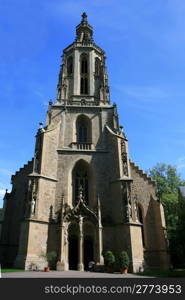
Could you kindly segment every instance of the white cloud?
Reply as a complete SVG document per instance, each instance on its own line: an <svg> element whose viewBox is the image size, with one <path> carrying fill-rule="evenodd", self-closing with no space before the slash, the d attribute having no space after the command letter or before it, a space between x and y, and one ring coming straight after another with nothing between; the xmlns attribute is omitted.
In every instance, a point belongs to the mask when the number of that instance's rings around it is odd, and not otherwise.
<svg viewBox="0 0 185 300"><path fill-rule="evenodd" d="M183 157L179 157L177 161L180 162L185 161L185 156L181 156Z"/></svg>
<svg viewBox="0 0 185 300"><path fill-rule="evenodd" d="M0 174L6 176L11 176L13 173L14 172L5 168L0 168Z"/></svg>
<svg viewBox="0 0 185 300"><path fill-rule="evenodd" d="M34 90L34 94L39 98L41 99L41 103L45 106L47 107L48 106L48 102L50 102L45 100L48 98L42 91L41 91L37 89L38 90Z"/></svg>
<svg viewBox="0 0 185 300"><path fill-rule="evenodd" d="M177 169L184 169L185 167L185 163L183 164L181 164L177 166Z"/></svg>
<svg viewBox="0 0 185 300"><path fill-rule="evenodd" d="M0 199L1 201L4 197L6 190L4 189L0 189Z"/></svg>
<svg viewBox="0 0 185 300"><path fill-rule="evenodd" d="M185 156L181 156L183 157L179 157L177 160L177 169L184 169L185 167Z"/></svg>
<svg viewBox="0 0 185 300"><path fill-rule="evenodd" d="M155 101L155 102L162 99L166 99L169 96L167 92L164 90L158 87L152 86L139 86L137 87L131 86L125 88L125 93L130 96L134 98L140 99L142 101Z"/></svg>
<svg viewBox="0 0 185 300"><path fill-rule="evenodd" d="M143 102L156 102L167 99L170 95L166 90L161 88L157 86L128 86L118 85L114 85L115 88L124 94L134 99L136 99Z"/></svg>

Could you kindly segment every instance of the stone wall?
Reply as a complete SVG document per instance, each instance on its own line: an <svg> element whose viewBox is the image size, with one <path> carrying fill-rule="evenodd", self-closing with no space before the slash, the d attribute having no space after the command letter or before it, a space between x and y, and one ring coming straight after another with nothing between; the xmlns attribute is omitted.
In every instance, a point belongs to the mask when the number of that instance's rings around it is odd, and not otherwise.
<svg viewBox="0 0 185 300"><path fill-rule="evenodd" d="M58 232L55 224L50 224L46 222L42 222L35 220L26 220L21 225L21 234L20 238L21 242L19 248L18 254L15 261L14 266L17 268L23 268L27 270L30 270L35 268L39 270L43 270L48 264L45 254L53 251L58 252L57 245L59 241L57 236Z"/></svg>
<svg viewBox="0 0 185 300"><path fill-rule="evenodd" d="M18 249L20 233L20 228L21 222L24 216L26 208L27 189L28 183L28 175L32 172L33 168L33 160L27 163L24 167L17 171L15 175L12 176L12 192L6 194L6 208L3 221L2 228L2 232L0 244L0 259L4 265L11 266L15 259Z"/></svg>
<svg viewBox="0 0 185 300"><path fill-rule="evenodd" d="M133 193L136 197L140 205L142 211L143 221L144 249L145 257L145 261L148 267L148 268L163 269L168 269L169 265L168 244L166 236L166 227L163 207L156 197L155 190L156 186L154 181L137 166L132 162L130 162L131 170L131 174L133 181Z"/></svg>

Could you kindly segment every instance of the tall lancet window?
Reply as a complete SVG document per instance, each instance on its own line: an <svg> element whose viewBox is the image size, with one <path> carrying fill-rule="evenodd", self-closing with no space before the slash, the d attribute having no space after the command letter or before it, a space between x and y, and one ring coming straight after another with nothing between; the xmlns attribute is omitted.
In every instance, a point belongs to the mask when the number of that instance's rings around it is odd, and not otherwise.
<svg viewBox="0 0 185 300"><path fill-rule="evenodd" d="M74 57L70 56L67 61L67 72L68 76L72 75L73 71L73 58Z"/></svg>
<svg viewBox="0 0 185 300"><path fill-rule="evenodd" d="M80 63L81 63L80 69L81 75L80 92L82 94L88 94L88 56L86 54L82 54L81 57Z"/></svg>
<svg viewBox="0 0 185 300"><path fill-rule="evenodd" d="M73 205L75 206L79 201L83 201L87 206L89 203L89 171L88 164L82 160L79 160L73 170Z"/></svg>
<svg viewBox="0 0 185 300"><path fill-rule="evenodd" d="M96 57L95 62L95 75L99 77L101 73L101 66L100 59Z"/></svg>
<svg viewBox="0 0 185 300"><path fill-rule="evenodd" d="M77 143L80 144L91 143L91 123L90 119L86 116L84 115L80 115L77 119L76 123L76 127Z"/></svg>

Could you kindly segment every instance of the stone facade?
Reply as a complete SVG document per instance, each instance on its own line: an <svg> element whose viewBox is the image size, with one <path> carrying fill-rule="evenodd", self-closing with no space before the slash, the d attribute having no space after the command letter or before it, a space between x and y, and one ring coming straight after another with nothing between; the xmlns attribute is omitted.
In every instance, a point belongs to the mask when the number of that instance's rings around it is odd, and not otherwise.
<svg viewBox="0 0 185 300"><path fill-rule="evenodd" d="M81 22L76 28L76 41L64 50L57 91L57 98L55 103L49 102L46 124L45 128L41 125L37 133L34 159L12 177L13 188L11 193L6 193L5 197L6 207L1 240L1 259L4 264L13 264L17 267L29 269L34 265L40 269L47 265L42 255L53 251L57 252L57 270L75 269L82 270L87 269L88 262L94 260L99 266L103 265L102 251L111 250L117 255L123 250L127 250L131 260L130 271L136 272L146 267L153 268L167 269L169 265L165 231L165 220L162 206L156 197L155 190L155 182L129 160L128 149L128 141L119 122L116 105L110 103L108 79L105 62L105 52L93 42L93 28L88 24L85 12Z"/></svg>

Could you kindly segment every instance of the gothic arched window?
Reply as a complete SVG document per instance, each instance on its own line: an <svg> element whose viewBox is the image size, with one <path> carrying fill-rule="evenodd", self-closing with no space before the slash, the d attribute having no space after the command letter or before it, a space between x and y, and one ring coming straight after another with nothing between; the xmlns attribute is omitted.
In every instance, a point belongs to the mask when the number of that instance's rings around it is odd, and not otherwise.
<svg viewBox="0 0 185 300"><path fill-rule="evenodd" d="M76 128L77 142L78 144L89 143L91 142L91 124L90 119L86 116L84 115L80 115L77 119L76 124Z"/></svg>
<svg viewBox="0 0 185 300"><path fill-rule="evenodd" d="M84 202L87 206L89 203L89 173L88 164L82 160L80 160L76 165L74 169L73 170L73 204L74 206L77 205L77 204L80 199L81 195Z"/></svg>
<svg viewBox="0 0 185 300"><path fill-rule="evenodd" d="M88 94L88 79L86 78L81 77L81 94Z"/></svg>
<svg viewBox="0 0 185 300"><path fill-rule="evenodd" d="M83 170L84 169L80 169L76 171L75 182L75 203L76 205L79 199L80 189L82 189L83 200L86 205L88 205L88 178L87 171Z"/></svg>
<svg viewBox="0 0 185 300"><path fill-rule="evenodd" d="M96 76L100 76L101 70L101 66L100 59L96 57L95 62L95 74Z"/></svg>
<svg viewBox="0 0 185 300"><path fill-rule="evenodd" d="M81 57L81 67L80 65L81 78L80 93L83 94L88 94L88 56L86 54L82 54Z"/></svg>
<svg viewBox="0 0 185 300"><path fill-rule="evenodd" d="M67 74L70 75L73 73L73 58L74 57L70 56L67 61Z"/></svg>
<svg viewBox="0 0 185 300"><path fill-rule="evenodd" d="M81 61L81 74L87 74L88 72L88 68L87 55L86 54L82 54Z"/></svg>

